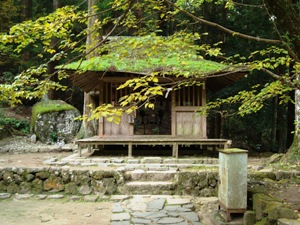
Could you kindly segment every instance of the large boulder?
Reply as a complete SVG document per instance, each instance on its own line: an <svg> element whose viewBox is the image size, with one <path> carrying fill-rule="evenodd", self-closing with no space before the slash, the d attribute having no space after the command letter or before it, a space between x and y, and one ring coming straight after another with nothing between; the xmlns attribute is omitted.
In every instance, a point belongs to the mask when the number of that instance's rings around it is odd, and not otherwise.
<svg viewBox="0 0 300 225"><path fill-rule="evenodd" d="M80 128L81 124L80 120L75 120L75 118L80 116L80 112L73 106L68 104L63 101L57 100L50 100L46 101L40 102L34 105L32 110L31 127L32 131L37 137L37 139L44 143L53 143L58 141L67 143L74 139Z"/></svg>

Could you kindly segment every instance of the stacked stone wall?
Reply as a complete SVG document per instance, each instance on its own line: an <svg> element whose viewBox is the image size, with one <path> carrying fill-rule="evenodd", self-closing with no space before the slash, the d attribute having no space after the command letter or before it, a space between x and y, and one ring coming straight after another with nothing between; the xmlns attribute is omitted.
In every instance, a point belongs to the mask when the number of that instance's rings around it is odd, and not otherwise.
<svg viewBox="0 0 300 225"><path fill-rule="evenodd" d="M52 193L63 192L66 194L79 194L86 195L94 193L101 194L115 194L119 193L118 187L122 187L124 182L122 174L116 171L103 171L81 170L72 170L57 168L2 168L0 171L0 192L15 193L25 194L26 193Z"/></svg>
<svg viewBox="0 0 300 225"><path fill-rule="evenodd" d="M112 170L92 170L80 169L74 170L63 168L21 168L0 168L0 192L5 193L18 193L22 194L31 193L35 194L42 193L56 193L61 192L66 194L79 195L99 194L103 195L124 194L124 187L129 179L124 171ZM186 172L181 171L176 173L176 174L172 179L174 189L172 191L173 194L198 196L202 197L217 196L218 172L217 170L206 170L202 171ZM275 181L300 177L300 172L276 172L256 172L248 174L248 188L257 181L267 178Z"/></svg>

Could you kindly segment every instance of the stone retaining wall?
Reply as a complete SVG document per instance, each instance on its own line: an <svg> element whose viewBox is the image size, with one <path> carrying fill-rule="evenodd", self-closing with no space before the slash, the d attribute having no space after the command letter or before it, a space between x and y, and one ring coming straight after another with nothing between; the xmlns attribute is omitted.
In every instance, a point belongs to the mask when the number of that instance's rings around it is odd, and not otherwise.
<svg viewBox="0 0 300 225"><path fill-rule="evenodd" d="M119 188L124 184L123 175L114 171L101 171L79 170L72 170L56 168L5 168L0 170L0 192L14 193L18 193L22 194L27 193L47 193L63 192L67 194L77 194L86 195L94 193L103 194L114 194L119 192Z"/></svg>
<svg viewBox="0 0 300 225"><path fill-rule="evenodd" d="M203 197L217 196L218 171L217 173L216 169L215 171L210 171L188 172L180 172L177 176L177 194L184 195L200 196Z"/></svg>
<svg viewBox="0 0 300 225"><path fill-rule="evenodd" d="M22 194L29 193L53 193L62 192L66 194L78 195L99 194L104 195L119 194L123 194L124 187L128 178L123 171L86 170L74 170L63 168L0 168L0 192L5 193L18 193ZM171 180L174 184L173 194L200 196L202 197L217 196L217 192L218 174L217 170L204 170L206 171L184 172L177 172ZM260 180L267 178L274 180L288 179L300 176L300 172L269 172L257 172L249 174L249 184L253 181Z"/></svg>

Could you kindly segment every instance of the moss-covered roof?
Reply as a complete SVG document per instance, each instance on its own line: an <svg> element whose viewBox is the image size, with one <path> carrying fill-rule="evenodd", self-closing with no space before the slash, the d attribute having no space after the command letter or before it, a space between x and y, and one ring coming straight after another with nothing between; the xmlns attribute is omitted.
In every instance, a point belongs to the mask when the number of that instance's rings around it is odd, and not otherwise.
<svg viewBox="0 0 300 225"><path fill-rule="evenodd" d="M143 74L146 73L157 72L180 73L201 74L206 73L217 72L222 70L226 68L226 66L222 64L211 61L206 60L197 58L181 59L173 57L150 58L128 58L118 57L118 55L103 55L105 56L91 58L91 59L80 62L75 62L64 66L64 69L78 70L89 71L101 71L122 72Z"/></svg>
<svg viewBox="0 0 300 225"><path fill-rule="evenodd" d="M116 38L111 40L100 48L97 52L100 56L77 62L75 62L59 67L69 71L76 71L76 73L70 72L72 81L77 86L88 92L97 88L99 80L105 77L112 76L120 77L125 76L139 74L143 75L157 72L162 75L168 75L186 77L207 78L214 74L228 73L235 73L233 69L223 64L203 59L203 57L196 54L199 46L194 45L191 41L179 36L162 37L150 36L135 38ZM230 81L232 84L232 76Z"/></svg>
<svg viewBox="0 0 300 225"><path fill-rule="evenodd" d="M175 74L180 73L199 74L215 72L226 68L225 65L211 61L204 60L203 57L196 54L200 47L194 44L192 39L185 36L177 35L166 37L151 35L140 37L111 37L107 43L99 48L97 54L101 56L78 62L74 62L63 67L66 69L92 71L109 71L135 73L150 73L155 71L162 72L169 72Z"/></svg>

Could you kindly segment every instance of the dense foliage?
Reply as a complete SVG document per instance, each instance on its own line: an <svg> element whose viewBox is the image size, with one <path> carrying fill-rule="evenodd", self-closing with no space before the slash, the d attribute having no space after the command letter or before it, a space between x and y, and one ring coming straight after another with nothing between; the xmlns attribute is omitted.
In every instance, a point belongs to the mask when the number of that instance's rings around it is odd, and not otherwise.
<svg viewBox="0 0 300 225"><path fill-rule="evenodd" d="M281 145L281 151L289 146L286 140L279 144L279 137L288 135L291 128L288 116L292 110L288 105L293 99L291 92L299 90L298 74L299 66L298 54L300 54L297 37L300 33L293 24L298 24L298 1L283 0L274 2L257 0L237 1L228 0L178 1L166 0L162 1L146 0L142 1L118 0L94 1L95 5L89 8L79 0L74 2L62 1L67 7L53 9L49 1L18 1L6 0L2 3L15 7L13 13L9 15L8 7L1 8L0 21L10 21L9 27L3 27L0 44L1 53L0 60L2 78L0 86L1 100L16 104L28 99L36 99L45 96L49 90L70 90L70 86L63 80L69 76L61 70L57 71L49 70L50 66L81 60L105 53L103 47L109 36L135 36L146 37L150 35L171 37L178 35L184 40L193 41L196 47L192 50L203 58L217 61L231 66L236 65L250 72L247 79L222 92L209 94L211 102L207 108L200 109L201 113L209 113L221 115L222 125L224 129L223 137L235 138L239 141L246 140L242 145L248 148L259 145L276 150L276 145ZM140 50L142 45L147 49L151 40L141 43L141 39L137 38L123 45L124 49L120 57L130 54L130 49ZM153 57L159 48L167 47L175 52L177 46L166 38L160 45L151 46L147 57ZM106 105L95 110L97 116L111 113ZM182 46L180 62L191 52ZM24 8L20 6L25 2L32 2ZM86 34L91 42L86 46ZM146 80L136 81L135 85L142 83ZM23 16L17 19L17 12ZM248 114L259 112L256 116ZM241 120L236 114L244 116ZM146 102L150 98L143 96ZM94 60L95 65L101 63ZM252 123L254 117L257 123ZM240 138L237 133L243 133ZM270 132L272 137L267 139ZM36 10L41 6L41 10ZM234 127L236 132L232 132ZM246 132L251 128L251 132Z"/></svg>

